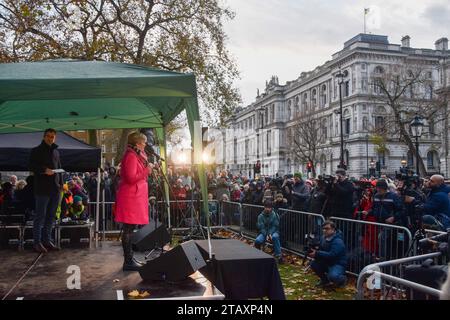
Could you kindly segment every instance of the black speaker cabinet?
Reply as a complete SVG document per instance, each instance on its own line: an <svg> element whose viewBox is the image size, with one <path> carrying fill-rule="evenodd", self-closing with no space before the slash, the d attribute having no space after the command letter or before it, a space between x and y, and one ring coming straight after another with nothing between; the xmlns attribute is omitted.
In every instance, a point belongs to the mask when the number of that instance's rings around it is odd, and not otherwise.
<svg viewBox="0 0 450 320"><path fill-rule="evenodd" d="M156 258L147 262L139 271L141 278L145 280L156 280L179 281L183 280L206 265L206 263L201 254L197 246L193 240L182 243L178 246Z"/></svg>
<svg viewBox="0 0 450 320"><path fill-rule="evenodd" d="M139 231L134 232L132 238L133 250L136 251L142 252L155 249L156 248L161 248L165 245L171 241L170 235L164 225L159 222L157 222L155 226L155 221L150 220L149 224L138 230Z"/></svg>

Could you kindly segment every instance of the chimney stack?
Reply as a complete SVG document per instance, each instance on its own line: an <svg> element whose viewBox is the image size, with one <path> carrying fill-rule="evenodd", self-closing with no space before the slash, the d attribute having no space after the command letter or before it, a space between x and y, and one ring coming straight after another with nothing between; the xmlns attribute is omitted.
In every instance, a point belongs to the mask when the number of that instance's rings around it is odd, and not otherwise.
<svg viewBox="0 0 450 320"><path fill-rule="evenodd" d="M410 39L411 39L409 35L404 36L401 40L402 46L402 47L406 47L409 48L410 46Z"/></svg>
<svg viewBox="0 0 450 320"><path fill-rule="evenodd" d="M444 51L448 50L448 38L443 37L443 38L438 39L435 43L435 47L437 51L438 50Z"/></svg>

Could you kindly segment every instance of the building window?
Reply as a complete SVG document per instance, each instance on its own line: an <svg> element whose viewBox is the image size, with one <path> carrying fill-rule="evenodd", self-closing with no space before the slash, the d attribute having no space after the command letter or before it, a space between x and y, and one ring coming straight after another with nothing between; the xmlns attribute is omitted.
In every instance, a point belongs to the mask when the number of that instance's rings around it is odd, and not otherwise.
<svg viewBox="0 0 450 320"><path fill-rule="evenodd" d="M407 166L412 168L413 166L414 168L414 159L413 154L409 151L408 150L407 157Z"/></svg>
<svg viewBox="0 0 450 320"><path fill-rule="evenodd" d="M431 151L427 153L427 168L430 169L434 169L437 167L438 161L438 155L436 151Z"/></svg>
<svg viewBox="0 0 450 320"><path fill-rule="evenodd" d="M326 85L322 85L322 107L326 107L325 106L327 103L327 87Z"/></svg>
<svg viewBox="0 0 450 320"><path fill-rule="evenodd" d="M367 92L368 86L368 82L367 78L363 78L361 81L361 88L362 92Z"/></svg>
<svg viewBox="0 0 450 320"><path fill-rule="evenodd" d="M325 155L322 155L320 159L321 171L322 175L323 174L326 172L327 166L327 160Z"/></svg>
<svg viewBox="0 0 450 320"><path fill-rule="evenodd" d="M344 97L348 97L350 94L350 83L351 82L347 81L345 82L344 83L344 91L343 95Z"/></svg>
<svg viewBox="0 0 450 320"><path fill-rule="evenodd" d="M317 93L316 89L313 89L312 92L312 108L315 108L317 103Z"/></svg>
<svg viewBox="0 0 450 320"><path fill-rule="evenodd" d="M384 69L380 66L378 66L374 69L374 73L378 75L380 75L384 73Z"/></svg>
<svg viewBox="0 0 450 320"><path fill-rule="evenodd" d="M117 145L118 144L114 143L112 145L112 153L116 153L117 151Z"/></svg>
<svg viewBox="0 0 450 320"><path fill-rule="evenodd" d="M275 105L273 104L271 108L271 121L274 122L275 120Z"/></svg>
<svg viewBox="0 0 450 320"><path fill-rule="evenodd" d="M435 135L435 123L432 118L431 120L430 118L429 123L429 134L431 135Z"/></svg>
<svg viewBox="0 0 450 320"><path fill-rule="evenodd" d="M363 118L363 129L364 131L368 131L369 129L369 124L368 119L365 115Z"/></svg>
<svg viewBox="0 0 450 320"><path fill-rule="evenodd" d="M350 133L350 118L346 119L344 121L344 133L345 135L349 135Z"/></svg>
<svg viewBox="0 0 450 320"><path fill-rule="evenodd" d="M349 159L350 159L349 155L349 151L347 150L345 150L344 153L344 163L347 167L348 170L349 168Z"/></svg>
<svg viewBox="0 0 450 320"><path fill-rule="evenodd" d="M384 117L382 116L376 116L375 119L375 126L376 130L382 130L386 129L384 127Z"/></svg>
<svg viewBox="0 0 450 320"><path fill-rule="evenodd" d="M426 88L426 99L432 100L433 98L433 86L431 85L427 85Z"/></svg>
<svg viewBox="0 0 450 320"><path fill-rule="evenodd" d="M308 105L307 104L307 96L306 92L303 96L302 105L303 110L301 111L306 112L307 112Z"/></svg>
<svg viewBox="0 0 450 320"><path fill-rule="evenodd" d="M106 146L107 145L103 144L101 146L102 153L106 153Z"/></svg>
<svg viewBox="0 0 450 320"><path fill-rule="evenodd" d="M379 152L378 155L378 160L380 164L381 167L386 167L386 157L385 152Z"/></svg>
<svg viewBox="0 0 450 320"><path fill-rule="evenodd" d="M267 156L271 156L271 130L269 130L268 129L266 138L267 140Z"/></svg>

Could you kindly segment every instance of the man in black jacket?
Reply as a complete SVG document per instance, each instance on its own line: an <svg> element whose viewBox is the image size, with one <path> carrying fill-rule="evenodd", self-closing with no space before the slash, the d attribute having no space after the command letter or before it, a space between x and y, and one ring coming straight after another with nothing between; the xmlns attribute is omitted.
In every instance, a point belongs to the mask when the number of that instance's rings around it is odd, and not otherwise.
<svg viewBox="0 0 450 320"><path fill-rule="evenodd" d="M354 187L352 183L350 182L346 176L346 171L340 167L336 172L336 179L333 184L330 193L331 198L330 205L330 212L328 212L327 216L332 216L344 218L352 219L353 209L353 199Z"/></svg>
<svg viewBox="0 0 450 320"><path fill-rule="evenodd" d="M33 227L34 249L40 253L45 253L49 250L59 250L53 243L51 234L57 208L60 200L63 182L62 177L60 173L56 173L52 170L61 168L60 156L57 150L58 146L54 143L56 138L56 131L53 129L45 129L44 136L42 143L38 146L32 149L30 157L30 170L34 175L34 192L36 204L35 209L35 213Z"/></svg>

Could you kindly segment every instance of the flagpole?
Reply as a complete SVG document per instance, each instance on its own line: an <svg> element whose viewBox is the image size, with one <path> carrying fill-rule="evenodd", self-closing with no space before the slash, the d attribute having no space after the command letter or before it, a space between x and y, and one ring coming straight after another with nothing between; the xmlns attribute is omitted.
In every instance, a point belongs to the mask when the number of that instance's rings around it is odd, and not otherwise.
<svg viewBox="0 0 450 320"><path fill-rule="evenodd" d="M364 7L364 34L366 34L366 10Z"/></svg>

